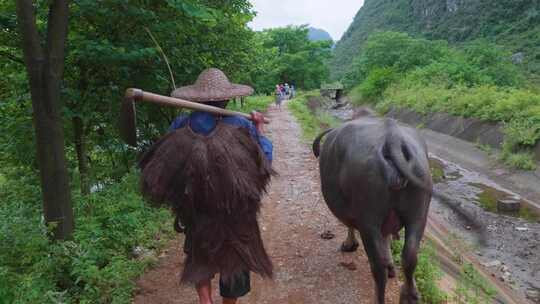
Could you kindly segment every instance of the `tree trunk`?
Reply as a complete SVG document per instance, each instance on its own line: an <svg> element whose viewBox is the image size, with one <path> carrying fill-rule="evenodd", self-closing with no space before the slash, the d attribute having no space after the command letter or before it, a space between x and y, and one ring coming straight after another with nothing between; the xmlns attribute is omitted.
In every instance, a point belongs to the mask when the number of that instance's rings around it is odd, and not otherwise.
<svg viewBox="0 0 540 304"><path fill-rule="evenodd" d="M87 152L86 145L86 140L84 130L84 124L82 118L78 117L73 117L72 121L74 129L74 140L78 163L78 167L80 179L80 190L82 195L86 195L90 193L89 172Z"/></svg>
<svg viewBox="0 0 540 304"><path fill-rule="evenodd" d="M37 158L39 167L45 221L52 229L52 235L54 239L66 239L70 238L74 228L73 214L69 181L64 148L64 137L62 121L60 114L60 83L63 73L65 55L64 51L67 34L68 16L68 1L55 0L50 3L48 22L46 48L42 49L42 44L37 29L32 0L17 0L17 15L22 37L24 58L30 85L36 141Z"/></svg>

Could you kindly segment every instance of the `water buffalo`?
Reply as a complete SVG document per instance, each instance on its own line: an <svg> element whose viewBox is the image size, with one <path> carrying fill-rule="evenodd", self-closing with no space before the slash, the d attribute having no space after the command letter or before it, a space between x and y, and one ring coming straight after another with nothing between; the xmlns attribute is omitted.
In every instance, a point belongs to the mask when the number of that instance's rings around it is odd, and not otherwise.
<svg viewBox="0 0 540 304"><path fill-rule="evenodd" d="M405 227L405 242L402 253L402 262L405 278L405 283L401 290L400 303L417 303L420 297L413 276L417 262L417 252L425 229L429 206L433 191L426 144L415 129L398 125L395 120L367 115L320 134L313 143L313 152L319 159L322 193L329 208L334 215L349 228L347 241L342 245L342 250L354 251L358 245L354 237L354 229L358 230L368 257L375 282L377 303L384 303L387 277L394 275L389 245L390 237L397 234L401 228ZM454 204L450 204L454 209L472 221L471 216ZM321 149L320 141L326 135Z"/></svg>

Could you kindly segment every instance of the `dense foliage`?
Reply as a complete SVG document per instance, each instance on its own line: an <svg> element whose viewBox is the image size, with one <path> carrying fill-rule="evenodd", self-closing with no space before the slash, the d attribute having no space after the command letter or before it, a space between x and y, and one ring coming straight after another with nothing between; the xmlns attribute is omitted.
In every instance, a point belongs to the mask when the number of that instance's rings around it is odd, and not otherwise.
<svg viewBox="0 0 540 304"><path fill-rule="evenodd" d="M137 193L137 176L130 174L117 183L85 197L78 195L74 198L77 228L72 241L51 243L47 235L48 229L41 220L38 180L29 176L21 180L4 179L0 184L0 195L3 199L0 214L0 297L3 303L129 303L134 286L133 279L142 272L144 268L155 260L155 255L133 259L133 249L138 246L150 250L157 250L172 236L172 222L168 211L149 208Z"/></svg>
<svg viewBox="0 0 540 304"><path fill-rule="evenodd" d="M521 86L524 81L521 71L511 62L509 54L495 45L483 40L475 41L464 45L460 48L450 47L446 41L434 41L414 38L405 33L393 32L381 32L373 34L366 42L363 51L354 61L343 81L346 87L350 88L364 82L365 92L371 97L381 93L389 83L383 80L391 80L399 74L401 77L407 74L409 83L428 84L436 80L449 86L464 85L469 87L480 84L487 84L501 86ZM375 95L369 90L374 90Z"/></svg>
<svg viewBox="0 0 540 304"><path fill-rule="evenodd" d="M149 29L168 56L177 85L186 84L193 81L201 70L209 66L221 67L234 81L250 69L250 43L254 33L245 26L253 15L249 2L243 0L222 2L216 1L165 1L158 5L142 1L113 0L101 2L79 0L72 3L68 37L68 45L63 92L63 112L70 167L79 169L81 173L91 175L89 185L97 181L119 179L127 172L136 154L124 147L118 138L116 127L120 98L125 88L136 87L167 95L173 89L166 67L153 42L145 30ZM26 166L32 163L34 158L30 117L29 95L24 70L21 63L20 36L18 32L12 1L0 1L1 19L4 30L0 32L0 47L3 51L3 70L7 71L6 90L2 92L4 122L1 132L5 137L2 162L10 166ZM163 131L175 115L175 111L152 106L140 106L138 113L140 135L143 140L153 139ZM45 27L47 2L40 2L37 12L38 25ZM81 143L83 151L78 151L76 143Z"/></svg>
<svg viewBox="0 0 540 304"><path fill-rule="evenodd" d="M465 117L473 117L488 121L504 123L506 134L502 157L512 165L528 169L534 168L534 163L525 151L527 146L534 146L540 138L540 95L531 89L519 67L512 63L507 52L488 42L481 40L468 43L458 48L449 46L446 42L417 39L403 33L391 32L381 32L371 36L366 43L362 54L356 58L352 68L343 81L347 88L355 86L350 92L355 102L373 102L377 104L377 108L383 112L392 107L408 107L422 113L444 112Z"/></svg>
<svg viewBox="0 0 540 304"><path fill-rule="evenodd" d="M308 39L308 30L306 26L290 27L254 32L246 26L254 15L248 0L224 1L183 1L169 0L158 4L139 1L112 0L101 2L79 0L72 3L68 39L65 77L63 85L63 111L69 167L83 176L81 190L86 190L97 181L116 181L129 171L136 153L122 144L117 136L116 123L118 118L119 102L125 88L134 87L167 95L174 89L166 64L148 32L154 36L168 58L176 86L192 83L203 69L211 66L221 68L233 81L250 84L260 93L273 93L276 82L290 82L301 88L316 88L328 77L328 69L324 63L330 54L330 42L323 41L313 42ZM31 106L20 46L21 40L12 1L0 1L0 55L3 74L1 97L3 101L1 114L3 123L0 128L2 149L0 161L4 167L30 166L35 170L33 133L31 125ZM141 143L151 141L165 130L178 111L154 106L140 105L137 110ZM37 8L38 26L45 29L47 2L41 2Z"/></svg>
<svg viewBox="0 0 540 304"><path fill-rule="evenodd" d="M540 74L540 2L527 0L474 0L468 1L456 0L440 1L418 0L366 0L363 6L358 12L348 30L337 44L334 57L331 63L332 78L339 79L345 74L354 58L363 51L365 43L370 35L377 31L384 31L388 30L406 32L414 36L432 39L441 39L457 44L482 38L500 45L512 53L519 54L516 59L524 69L532 73Z"/></svg>
<svg viewBox="0 0 540 304"><path fill-rule="evenodd" d="M299 86L317 86L329 72L322 61L329 56L330 45L321 42L313 43L308 40L306 27L285 28L256 33L246 26L255 14L249 1L170 0L157 2L117 0L98 1L82 0L71 1L64 75L62 82L61 110L75 216L75 230L72 240L52 243L49 238L51 226L44 225L39 183L30 95L21 46L22 38L18 27L14 1L0 0L0 120L0 196L0 302L29 303L129 303L133 286L132 280L148 265L147 259L133 259L133 248L158 249L171 233L170 216L166 210L149 209L144 203L137 192L137 174L133 169L136 157L165 131L179 110L143 104L137 105L139 147L132 148L120 142L117 125L121 97L126 88L133 87L167 95L176 87L192 83L204 68L219 67L234 81L251 85L259 92L272 93L276 83L288 81ZM49 1L34 1L37 28L41 37L46 37ZM243 108L238 101L229 105L237 111L264 110L272 98L268 97L246 98ZM280 52L277 41L285 32L295 39L295 49ZM167 56L174 77L172 81L161 51ZM306 62L311 63L313 68L299 69ZM286 36L280 43L291 45Z"/></svg>
<svg viewBox="0 0 540 304"><path fill-rule="evenodd" d="M315 89L320 87L328 78L329 72L326 61L330 56L332 41L326 40L321 40L313 41L308 38L308 30L307 26L290 26L283 28L277 28L265 30L262 34L264 38L264 46L268 49L275 49L278 55L275 59L275 69L266 72L276 75L278 80L296 85L296 87L306 89Z"/></svg>

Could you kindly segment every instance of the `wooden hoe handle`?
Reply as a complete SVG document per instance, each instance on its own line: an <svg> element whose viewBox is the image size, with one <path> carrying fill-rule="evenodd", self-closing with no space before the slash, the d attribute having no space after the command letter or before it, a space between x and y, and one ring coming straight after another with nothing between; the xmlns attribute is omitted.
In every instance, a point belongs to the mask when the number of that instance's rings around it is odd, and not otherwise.
<svg viewBox="0 0 540 304"><path fill-rule="evenodd" d="M140 89L130 88L126 90L125 97L131 99L135 101L146 101L166 106L178 107L183 108L200 111L227 116L240 116L250 120L253 118L250 114L228 110L212 106L167 96L152 93L144 91ZM264 118L264 123L268 124L270 121L266 118Z"/></svg>

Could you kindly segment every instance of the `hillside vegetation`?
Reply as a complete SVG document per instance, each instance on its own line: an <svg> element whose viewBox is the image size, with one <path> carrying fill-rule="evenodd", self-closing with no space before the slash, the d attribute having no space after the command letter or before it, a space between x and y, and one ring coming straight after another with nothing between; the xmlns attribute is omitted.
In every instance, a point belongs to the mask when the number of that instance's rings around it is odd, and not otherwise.
<svg viewBox="0 0 540 304"><path fill-rule="evenodd" d="M363 46L371 33L388 30L404 32L416 37L421 37L433 40L446 40L453 44L457 44L481 38L501 46L512 54L516 54L514 58L527 72L540 74L540 2L528 0L445 0L366 0L363 7L358 12L348 30L337 44L335 50L334 57L331 61L331 74L333 79L339 79L344 76L355 57L362 52Z"/></svg>
<svg viewBox="0 0 540 304"><path fill-rule="evenodd" d="M350 95L355 103L372 103L383 113L391 107L404 107L411 108L421 113L445 112L464 117L473 117L488 121L500 122L504 124L505 140L503 147L503 159L511 165L526 169L533 169L535 165L530 150L540 139L540 95L528 82L519 68L510 61L509 53L485 41L477 41L464 45L459 48L449 46L446 41L434 41L414 38L405 33L391 32L382 32L371 35L365 44L362 53L355 59L351 69L343 79L345 86L352 89Z"/></svg>

